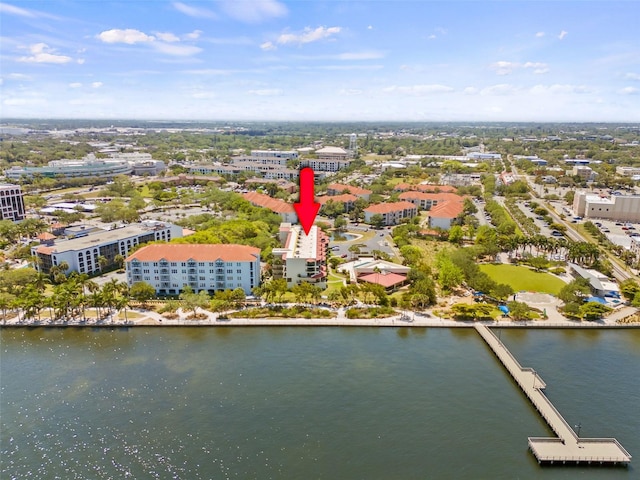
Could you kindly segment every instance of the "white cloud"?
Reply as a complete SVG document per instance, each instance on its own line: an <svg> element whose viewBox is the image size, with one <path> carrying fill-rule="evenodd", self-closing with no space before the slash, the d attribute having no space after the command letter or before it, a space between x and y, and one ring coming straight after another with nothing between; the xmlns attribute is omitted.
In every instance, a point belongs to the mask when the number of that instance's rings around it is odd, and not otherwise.
<svg viewBox="0 0 640 480"><path fill-rule="evenodd" d="M28 47L32 55L18 58L18 62L31 63L43 63L64 64L72 61L71 57L63 55L59 55L52 53L54 50L44 43L38 43Z"/></svg>
<svg viewBox="0 0 640 480"><path fill-rule="evenodd" d="M155 42L151 44L158 52L169 55L178 56L191 56L197 54L203 50L199 47L188 45L172 44L159 42Z"/></svg>
<svg viewBox="0 0 640 480"><path fill-rule="evenodd" d="M190 6L185 4L181 2L173 2L173 7L180 12L184 14L192 17L201 18L205 18L214 19L219 17L212 11L203 8Z"/></svg>
<svg viewBox="0 0 640 480"><path fill-rule="evenodd" d="M321 26L314 29L308 27L304 29L302 33L298 34L291 33L281 34L276 40L278 44L305 44L321 40L332 36L341 32L342 28L340 27L328 27Z"/></svg>
<svg viewBox="0 0 640 480"><path fill-rule="evenodd" d="M277 47L270 41L268 41L261 44L260 47L263 50L268 51L277 49Z"/></svg>
<svg viewBox="0 0 640 480"><path fill-rule="evenodd" d="M160 40L166 42L170 43L174 42L178 42L181 40L175 34L168 32L157 32L155 36Z"/></svg>
<svg viewBox="0 0 640 480"><path fill-rule="evenodd" d="M629 86L623 88L618 91L618 93L625 95L631 95L640 93L640 89L639 89L635 87Z"/></svg>
<svg viewBox="0 0 640 480"><path fill-rule="evenodd" d="M19 97L15 98L11 98L5 99L3 103L10 106L20 106L39 105L43 105L47 103L45 99L41 98L26 98Z"/></svg>
<svg viewBox="0 0 640 480"><path fill-rule="evenodd" d="M563 40L569 32L562 30L558 36L559 41L560 40Z"/></svg>
<svg viewBox="0 0 640 480"><path fill-rule="evenodd" d="M195 40L199 38L203 32L200 30L195 30L182 36L184 37L182 38L189 40Z"/></svg>
<svg viewBox="0 0 640 480"><path fill-rule="evenodd" d="M540 38L545 36L545 32L541 31L540 31L535 34L535 37Z"/></svg>
<svg viewBox="0 0 640 480"><path fill-rule="evenodd" d="M79 64L83 64L85 63L85 59L78 59L75 61Z"/></svg>
<svg viewBox="0 0 640 480"><path fill-rule="evenodd" d="M417 96L427 95L441 93L448 93L454 90L452 87L438 84L421 84L423 85L400 86L392 86L383 88L383 91L389 93L398 93Z"/></svg>
<svg viewBox="0 0 640 480"><path fill-rule="evenodd" d="M490 68L494 70L497 75L507 75L512 73L512 71L520 66L518 63L506 61L499 61L490 65Z"/></svg>
<svg viewBox="0 0 640 480"><path fill-rule="evenodd" d="M99 88L103 86L103 83L98 81L94 82L92 82L91 85L92 88Z"/></svg>
<svg viewBox="0 0 640 480"><path fill-rule="evenodd" d="M487 96L504 95L508 95L513 93L517 90L513 85L507 84L499 84L491 86L485 88L480 91L480 95Z"/></svg>
<svg viewBox="0 0 640 480"><path fill-rule="evenodd" d="M253 95L262 96L278 96L283 94L281 93L283 93L281 89L260 89L256 90L250 90L246 93Z"/></svg>
<svg viewBox="0 0 640 480"><path fill-rule="evenodd" d="M78 88L82 87L83 84L79 82L72 82L74 83L70 83L69 86L71 88Z"/></svg>
<svg viewBox="0 0 640 480"><path fill-rule="evenodd" d="M531 94L539 95L552 94L581 94L592 93L592 90L587 87L583 85L562 84L544 85L538 84L540 85L536 85L529 90Z"/></svg>
<svg viewBox="0 0 640 480"><path fill-rule="evenodd" d="M249 1L227 0L221 0L219 4L222 10L229 16L237 20L248 23L260 23L275 18L286 16L288 11L285 5L275 0L255 0Z"/></svg>
<svg viewBox="0 0 640 480"><path fill-rule="evenodd" d="M435 39L438 37L434 34L432 34L428 36L428 39Z"/></svg>
<svg viewBox="0 0 640 480"><path fill-rule="evenodd" d="M47 18L55 20L61 20L61 17L44 12L39 11L35 10L26 9L12 5L4 3L0 3L0 14L5 14L18 16L30 18Z"/></svg>
<svg viewBox="0 0 640 480"><path fill-rule="evenodd" d="M630 72L625 74L625 78L627 79L636 80L640 81L640 73L634 73Z"/></svg>
<svg viewBox="0 0 640 480"><path fill-rule="evenodd" d="M475 87L466 87L463 91L462 93L466 95L474 95L479 93L479 89Z"/></svg>
<svg viewBox="0 0 640 480"><path fill-rule="evenodd" d="M368 30L372 30L375 28L371 25L368 25L367 28Z"/></svg>
<svg viewBox="0 0 640 480"><path fill-rule="evenodd" d="M199 91L201 92L196 92L191 95L192 98L199 99L204 99L215 98L216 96L213 92L203 91Z"/></svg>
<svg viewBox="0 0 640 480"><path fill-rule="evenodd" d="M527 62L522 66L525 68L532 68L535 75L536 74L543 74L548 72L549 70L548 66L546 63L538 62Z"/></svg>
<svg viewBox="0 0 640 480"><path fill-rule="evenodd" d="M132 29L112 29L110 30L104 31L97 35L97 38L106 43L123 43L130 44L151 42L155 40L155 37L146 34L138 30Z"/></svg>

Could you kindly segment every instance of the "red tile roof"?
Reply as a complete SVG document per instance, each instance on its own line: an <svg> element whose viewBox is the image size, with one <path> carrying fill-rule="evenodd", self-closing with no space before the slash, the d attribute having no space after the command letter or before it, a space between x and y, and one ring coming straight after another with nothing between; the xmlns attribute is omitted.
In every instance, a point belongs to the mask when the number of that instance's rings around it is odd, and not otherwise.
<svg viewBox="0 0 640 480"><path fill-rule="evenodd" d="M365 212L375 214L383 214L406 209L411 209L416 210L417 207L411 202L403 201L398 202L386 203L381 203L372 205L365 209Z"/></svg>
<svg viewBox="0 0 640 480"><path fill-rule="evenodd" d="M429 193L418 191L407 191L400 194L398 198L405 200L415 199L420 200L430 200L438 202L438 203L448 201L461 201L464 199L462 197L454 193Z"/></svg>
<svg viewBox="0 0 640 480"><path fill-rule="evenodd" d="M278 199L273 198L269 196L255 192L243 193L243 197L255 206L258 206L266 208L276 213L291 213L295 212L293 205Z"/></svg>
<svg viewBox="0 0 640 480"><path fill-rule="evenodd" d="M461 198L461 201L449 201L440 203L432 208L429 212L429 217L442 218L447 218L451 219L455 218L462 213L464 209L464 205Z"/></svg>
<svg viewBox="0 0 640 480"><path fill-rule="evenodd" d="M57 238L56 236L48 232L44 232L40 234L36 237L40 240L51 240Z"/></svg>
<svg viewBox="0 0 640 480"><path fill-rule="evenodd" d="M163 259L172 262L185 262L189 260L193 260L203 262L211 262L219 259L227 262L232 261L244 262L251 261L255 261L260 255L260 249L255 247L233 244L154 244L143 247L135 252L127 258L127 262L136 259L142 262L157 261Z"/></svg>
<svg viewBox="0 0 640 480"><path fill-rule="evenodd" d="M335 183L331 184L327 187L328 191L344 192L345 190L352 194L357 196L368 195L374 193L370 190L362 188L355 186Z"/></svg>
<svg viewBox="0 0 640 480"><path fill-rule="evenodd" d="M316 197L316 201L322 205L330 201L341 203L345 203L354 202L359 198L357 196L350 194L341 194L343 195L327 196L322 196Z"/></svg>
<svg viewBox="0 0 640 480"><path fill-rule="evenodd" d="M376 272L359 277L358 280L381 285L386 288L401 284L406 281L406 276L393 273L382 273Z"/></svg>

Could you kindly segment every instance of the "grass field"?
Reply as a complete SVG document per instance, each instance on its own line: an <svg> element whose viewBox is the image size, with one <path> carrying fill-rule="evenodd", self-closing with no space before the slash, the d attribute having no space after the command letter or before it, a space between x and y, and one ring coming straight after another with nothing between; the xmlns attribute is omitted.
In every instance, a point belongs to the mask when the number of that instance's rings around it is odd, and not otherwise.
<svg viewBox="0 0 640 480"><path fill-rule="evenodd" d="M536 272L528 268L519 266L502 264L481 264L480 269L487 274L498 283L504 283L510 285L514 291L528 291L553 294L557 295L561 288L566 284L561 280L547 273L540 272Z"/></svg>

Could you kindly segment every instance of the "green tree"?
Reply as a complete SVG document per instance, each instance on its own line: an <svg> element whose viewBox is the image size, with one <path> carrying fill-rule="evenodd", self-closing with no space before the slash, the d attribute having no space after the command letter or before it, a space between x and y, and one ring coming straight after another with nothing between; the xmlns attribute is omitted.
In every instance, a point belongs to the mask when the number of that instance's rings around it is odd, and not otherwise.
<svg viewBox="0 0 640 480"><path fill-rule="evenodd" d="M457 245L461 245L464 238L464 232L461 226L459 225L453 225L449 231L448 241L452 243Z"/></svg>
<svg viewBox="0 0 640 480"><path fill-rule="evenodd" d="M620 283L619 287L622 294L626 300L630 302L633 301L637 293L640 292L640 286L636 280L632 278L630 278Z"/></svg>
<svg viewBox="0 0 640 480"><path fill-rule="evenodd" d="M449 292L460 285L464 280L464 275L461 269L456 266L448 257L441 256L438 260L438 282L444 291Z"/></svg>
<svg viewBox="0 0 640 480"><path fill-rule="evenodd" d="M597 320L601 318L612 310L611 308L598 302L587 302L581 306L579 311L580 317L586 320Z"/></svg>
<svg viewBox="0 0 640 480"><path fill-rule="evenodd" d="M369 222L373 227L377 228L381 228L384 224L384 217L380 214L375 214L370 217L370 221Z"/></svg>
<svg viewBox="0 0 640 480"><path fill-rule="evenodd" d="M155 296L156 292L154 287L148 283L144 282L137 282L132 285L129 294L133 299L140 302L144 304Z"/></svg>

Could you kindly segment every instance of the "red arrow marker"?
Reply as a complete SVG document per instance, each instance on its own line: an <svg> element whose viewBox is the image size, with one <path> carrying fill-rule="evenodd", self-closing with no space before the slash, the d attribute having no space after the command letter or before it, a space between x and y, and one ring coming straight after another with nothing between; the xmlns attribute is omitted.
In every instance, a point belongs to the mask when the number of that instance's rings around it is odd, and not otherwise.
<svg viewBox="0 0 640 480"><path fill-rule="evenodd" d="M314 172L312 168L306 167L300 171L299 179L300 179L299 187L300 185L299 202L294 204L294 207L301 225L306 235L308 235L320 208L320 204L314 201Z"/></svg>

